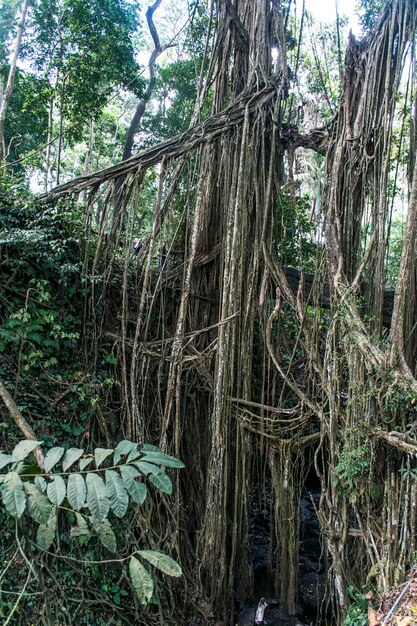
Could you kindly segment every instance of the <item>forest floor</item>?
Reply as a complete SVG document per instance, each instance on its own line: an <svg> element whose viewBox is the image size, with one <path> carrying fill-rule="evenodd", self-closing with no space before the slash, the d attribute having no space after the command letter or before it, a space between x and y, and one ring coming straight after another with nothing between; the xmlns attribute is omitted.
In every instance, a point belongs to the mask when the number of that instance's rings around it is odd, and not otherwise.
<svg viewBox="0 0 417 626"><path fill-rule="evenodd" d="M414 570L407 582L400 586L392 590L387 594L379 599L379 605L377 610L372 609L370 605L369 609L368 622L370 626L417 626L417 570Z"/></svg>

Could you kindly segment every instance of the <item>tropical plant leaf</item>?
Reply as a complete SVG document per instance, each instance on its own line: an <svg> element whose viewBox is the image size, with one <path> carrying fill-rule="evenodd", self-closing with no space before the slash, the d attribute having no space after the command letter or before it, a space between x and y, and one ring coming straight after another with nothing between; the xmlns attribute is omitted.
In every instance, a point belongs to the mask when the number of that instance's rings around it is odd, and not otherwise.
<svg viewBox="0 0 417 626"><path fill-rule="evenodd" d="M87 488L87 503L90 509L90 511L95 522L103 522L105 518L106 518L110 508L110 504L107 496L105 483L101 477L94 473L89 473L86 478Z"/></svg>
<svg viewBox="0 0 417 626"><path fill-rule="evenodd" d="M52 506L45 495L33 484L29 482L24 482L24 489L27 495L27 512L37 523L42 524L47 523L50 517L52 510Z"/></svg>
<svg viewBox="0 0 417 626"><path fill-rule="evenodd" d="M132 583L140 603L145 606L153 596L154 584L152 577L146 569L140 562L139 560L132 556L129 563L129 571Z"/></svg>
<svg viewBox="0 0 417 626"><path fill-rule="evenodd" d="M48 484L47 489L47 495L51 503L59 506L65 498L66 492L66 487L64 479L60 476L54 476Z"/></svg>
<svg viewBox="0 0 417 626"><path fill-rule="evenodd" d="M163 465L167 467L176 468L184 468L185 466L183 462L175 457L166 454L159 450L160 451L148 451L144 452L145 456L141 459L144 461L148 461L159 465Z"/></svg>
<svg viewBox="0 0 417 626"><path fill-rule="evenodd" d="M83 516L79 513L75 513L77 521L77 525L71 528L70 535L72 537L76 537L89 535L90 533L87 523L87 522Z"/></svg>
<svg viewBox="0 0 417 626"><path fill-rule="evenodd" d="M12 453L12 460L15 462L24 460L34 449L41 445L42 442L31 440L22 440L17 444Z"/></svg>
<svg viewBox="0 0 417 626"><path fill-rule="evenodd" d="M120 467L121 475L125 486L130 496L134 502L140 505L145 501L147 494L147 488L145 484L137 481L134 479L142 474L135 468L131 466L125 465Z"/></svg>
<svg viewBox="0 0 417 626"><path fill-rule="evenodd" d="M61 458L65 451L64 447L52 447L47 453L45 457L45 472L48 473L56 464Z"/></svg>
<svg viewBox="0 0 417 626"><path fill-rule="evenodd" d="M47 483L44 477L40 476L36 476L34 482L35 485L39 491L44 492L46 491L47 487Z"/></svg>
<svg viewBox="0 0 417 626"><path fill-rule="evenodd" d="M0 469L4 468L6 466L13 461L12 456L0 452Z"/></svg>
<svg viewBox="0 0 417 626"><path fill-rule="evenodd" d="M94 459L95 458L91 455L87 457L80 460L79 465L80 470L84 470Z"/></svg>
<svg viewBox="0 0 417 626"><path fill-rule="evenodd" d="M129 501L128 493L127 492L122 479L118 472L111 470L106 470L105 474L106 480L106 490L110 503L112 509L116 516L120 518L124 516L128 507Z"/></svg>
<svg viewBox="0 0 417 626"><path fill-rule="evenodd" d="M103 462L103 461L115 451L112 449L96 448L94 456L95 460L96 466L98 469Z"/></svg>
<svg viewBox="0 0 417 626"><path fill-rule="evenodd" d="M161 491L169 495L172 494L172 481L166 473L161 470L160 472L151 474L149 477L149 481L156 487Z"/></svg>
<svg viewBox="0 0 417 626"><path fill-rule="evenodd" d="M172 494L172 482L168 475L159 467L151 463L143 461L139 461L134 464L146 475L150 475L148 477L150 482L161 491L168 494Z"/></svg>
<svg viewBox="0 0 417 626"><path fill-rule="evenodd" d="M84 450L83 449L73 448L69 448L71 449L66 450L65 454L63 458L63 471L65 472L84 454Z"/></svg>
<svg viewBox="0 0 417 626"><path fill-rule="evenodd" d="M136 448L137 444L134 443L128 440L122 440L116 447L114 451L114 464L116 464L120 461L121 457L126 455L130 453L132 450Z"/></svg>
<svg viewBox="0 0 417 626"><path fill-rule="evenodd" d="M115 553L117 547L115 534L108 520L104 520L103 522L93 522L94 530L96 531L99 538L104 547L108 549L111 552Z"/></svg>
<svg viewBox="0 0 417 626"><path fill-rule="evenodd" d="M133 460L141 456L141 452L135 447L136 448L132 448L127 458L127 461L128 463Z"/></svg>
<svg viewBox="0 0 417 626"><path fill-rule="evenodd" d="M51 516L46 524L40 524L38 528L37 533L36 541L39 546L44 550L48 550L55 538L56 529L57 525L57 519L55 507L52 508Z"/></svg>
<svg viewBox="0 0 417 626"><path fill-rule="evenodd" d="M1 484L0 485L0 490L5 508L9 514L16 518L20 518L24 511L26 506L26 497L22 481L17 472L13 471L5 475Z"/></svg>
<svg viewBox="0 0 417 626"><path fill-rule="evenodd" d="M138 467L142 474L146 475L146 476L155 472L156 471L160 470L160 468L156 465L149 462L143 461L135 461L134 464L137 468Z"/></svg>
<svg viewBox="0 0 417 626"><path fill-rule="evenodd" d="M82 508L85 503L86 496L87 492L86 485L83 476L79 474L75 473L68 476L67 489L67 497L68 501L73 508L78 511Z"/></svg>
<svg viewBox="0 0 417 626"><path fill-rule="evenodd" d="M151 550L141 550L137 553L149 562L155 567L169 576L178 577L182 575L182 571L180 565L173 559L169 556L160 552Z"/></svg>

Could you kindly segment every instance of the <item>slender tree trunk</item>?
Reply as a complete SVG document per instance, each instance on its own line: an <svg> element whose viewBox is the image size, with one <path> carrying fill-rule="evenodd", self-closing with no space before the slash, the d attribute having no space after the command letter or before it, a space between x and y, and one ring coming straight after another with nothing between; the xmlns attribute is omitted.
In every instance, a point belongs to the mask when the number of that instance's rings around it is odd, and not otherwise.
<svg viewBox="0 0 417 626"><path fill-rule="evenodd" d="M51 153L52 131L53 117L54 103L54 99L55 98L51 97L48 116L48 129L47 140L46 153L45 176L45 192L47 193L49 188L49 184L51 177Z"/></svg>
<svg viewBox="0 0 417 626"><path fill-rule="evenodd" d="M150 77L146 91L143 97L139 102L129 127L123 151L122 160L129 159L132 155L135 134L143 117L148 102L153 92L156 82L156 70L155 66L156 60L161 52L161 47L159 37L153 21L153 16L155 12L161 4L163 0L156 0L153 4L149 6L146 12L146 16L148 27L154 43L154 49L150 56L148 65ZM114 217L116 218L120 211L120 192L126 177L122 176L115 180L115 188Z"/></svg>
<svg viewBox="0 0 417 626"><path fill-rule="evenodd" d="M18 25L14 49L10 65L10 69L6 86L3 96L0 108L0 162L4 161L6 154L4 136L4 131L7 108L12 94L16 70L17 62L24 30L27 11L29 4L29 0L24 0L22 7L21 17Z"/></svg>

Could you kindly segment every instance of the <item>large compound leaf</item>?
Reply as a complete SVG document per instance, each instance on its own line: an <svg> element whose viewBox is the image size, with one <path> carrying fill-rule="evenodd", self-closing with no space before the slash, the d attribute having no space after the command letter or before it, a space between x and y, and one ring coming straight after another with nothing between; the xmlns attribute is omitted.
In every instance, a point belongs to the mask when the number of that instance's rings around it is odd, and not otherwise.
<svg viewBox="0 0 417 626"><path fill-rule="evenodd" d="M131 466L126 465L120 467L121 475L125 486L132 500L136 503L140 505L145 501L147 494L147 488L145 484L136 481L135 478L141 475L139 471L135 468Z"/></svg>
<svg viewBox="0 0 417 626"><path fill-rule="evenodd" d="M145 559L158 569L166 574L170 576L178 577L182 575L182 571L180 565L173 559L167 555L156 551L150 550L140 550L138 553L141 557Z"/></svg>
<svg viewBox="0 0 417 626"><path fill-rule="evenodd" d="M139 461L134 463L145 475L149 475L149 481L157 487L161 491L168 494L172 494L172 484L171 480L167 474L160 468L152 463L143 461Z"/></svg>
<svg viewBox="0 0 417 626"><path fill-rule="evenodd" d="M124 516L128 507L129 502L129 498L121 476L115 470L106 470L105 474L106 480L106 490L110 503L112 509L116 516L120 518Z"/></svg>
<svg viewBox="0 0 417 626"><path fill-rule="evenodd" d="M115 534L108 520L104 520L103 522L93 522L94 530L96 531L99 538L104 547L108 549L109 551L115 553L117 547Z"/></svg>
<svg viewBox="0 0 417 626"><path fill-rule="evenodd" d="M5 508L9 514L16 518L20 518L24 511L26 506L26 498L22 480L16 472L12 471L5 475L0 486L0 490Z"/></svg>
<svg viewBox="0 0 417 626"><path fill-rule="evenodd" d="M12 460L15 462L24 460L33 450L39 446L42 442L31 440L23 440L18 443L14 449L12 453Z"/></svg>
<svg viewBox="0 0 417 626"><path fill-rule="evenodd" d="M47 486L47 494L49 499L51 503L59 506L65 498L66 492L66 487L64 479L60 476L54 476Z"/></svg>
<svg viewBox="0 0 417 626"><path fill-rule="evenodd" d="M75 473L69 475L67 486L67 498L71 506L78 512L83 506L85 502L87 491L85 482L83 476L79 474Z"/></svg>
<svg viewBox="0 0 417 626"><path fill-rule="evenodd" d="M52 447L47 453L45 457L45 473L49 473L50 471L62 457L65 451L64 447Z"/></svg>
<svg viewBox="0 0 417 626"><path fill-rule="evenodd" d="M57 518L55 508L53 506L50 518L46 524L40 524L38 528L37 533L36 541L39 546L44 550L48 550L55 538L56 529L57 525Z"/></svg>
<svg viewBox="0 0 417 626"><path fill-rule="evenodd" d="M25 481L24 485L24 489L28 497L27 500L27 512L37 523L44 524L48 522L52 512L52 506L45 495L33 484Z"/></svg>
<svg viewBox="0 0 417 626"><path fill-rule="evenodd" d="M139 600L142 605L146 605L150 600L153 594L154 586L153 580L151 576L144 566L133 556L132 556L129 563L129 571L133 586Z"/></svg>
<svg viewBox="0 0 417 626"><path fill-rule="evenodd" d="M71 449L66 450L65 454L63 458L63 471L65 472L83 455L84 451L83 449L73 448L69 448Z"/></svg>
<svg viewBox="0 0 417 626"><path fill-rule="evenodd" d="M157 451L142 451L144 454L143 461L148 461L155 464L162 465L173 468L183 468L185 467L184 463L175 457L166 454L159 450Z"/></svg>
<svg viewBox="0 0 417 626"><path fill-rule="evenodd" d="M94 456L95 460L96 466L98 469L103 462L103 461L115 451L112 449L96 448Z"/></svg>
<svg viewBox="0 0 417 626"><path fill-rule="evenodd" d="M87 488L87 503L90 509L90 511L95 522L103 522L105 518L106 518L110 508L110 504L107 496L105 483L101 477L94 473L89 473L86 478Z"/></svg>

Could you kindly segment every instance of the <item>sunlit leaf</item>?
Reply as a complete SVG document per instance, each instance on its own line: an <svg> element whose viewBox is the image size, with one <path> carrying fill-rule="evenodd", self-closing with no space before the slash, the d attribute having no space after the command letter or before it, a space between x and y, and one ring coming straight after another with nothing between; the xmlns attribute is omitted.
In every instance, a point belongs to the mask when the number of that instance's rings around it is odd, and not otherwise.
<svg viewBox="0 0 417 626"><path fill-rule="evenodd" d="M14 462L23 460L36 448L41 445L42 442L31 440L23 440L18 443L14 449L12 453L12 459Z"/></svg>
<svg viewBox="0 0 417 626"><path fill-rule="evenodd" d="M22 481L17 472L12 471L5 475L0 486L0 491L4 505L8 513L14 517L20 518L24 511L26 506L26 497Z"/></svg>
<svg viewBox="0 0 417 626"><path fill-rule="evenodd" d="M128 495L121 476L115 470L106 470L105 474L106 480L106 490L110 503L111 508L117 517L123 517L128 507L129 500Z"/></svg>
<svg viewBox="0 0 417 626"><path fill-rule="evenodd" d="M66 450L65 454L63 458L63 471L65 472L83 455L84 451L83 449L73 448L69 448L71 449Z"/></svg>
<svg viewBox="0 0 417 626"><path fill-rule="evenodd" d="M4 468L6 466L13 461L12 456L0 452L0 469Z"/></svg>
<svg viewBox="0 0 417 626"><path fill-rule="evenodd" d="M79 474L75 473L68 476L67 491L67 498L71 506L77 511L81 509L84 504L86 499L86 495L87 491L85 482L83 476Z"/></svg>
<svg viewBox="0 0 417 626"><path fill-rule="evenodd" d="M141 557L145 559L161 571L170 576L177 577L182 576L182 571L180 565L173 559L169 556L160 552L151 550L140 550L138 553Z"/></svg>
<svg viewBox="0 0 417 626"><path fill-rule="evenodd" d="M48 499L34 484L25 481L24 485L24 489L28 497L27 500L27 512L35 521L41 524L47 523L50 517L53 508Z"/></svg>
<svg viewBox="0 0 417 626"><path fill-rule="evenodd" d="M56 464L61 458L65 451L64 447L52 447L47 453L45 457L45 472L48 473Z"/></svg>
<svg viewBox="0 0 417 626"><path fill-rule="evenodd" d="M97 448L96 447L94 456L95 460L96 466L98 469L100 466L106 458L112 454L114 450L112 449Z"/></svg>
<svg viewBox="0 0 417 626"><path fill-rule="evenodd" d="M120 461L121 457L126 455L130 453L133 449L135 449L137 444L134 443L128 440L122 440L116 447L114 453L114 464L116 464Z"/></svg>
<svg viewBox="0 0 417 626"><path fill-rule="evenodd" d="M60 476L54 476L48 484L47 489L47 494L49 499L52 504L60 505L64 499L66 494L66 487L64 479Z"/></svg>
<svg viewBox="0 0 417 626"><path fill-rule="evenodd" d="M152 598L154 587L153 579L149 573L139 560L132 556L129 562L129 571L132 583L140 603L145 606L150 600Z"/></svg>
<svg viewBox="0 0 417 626"><path fill-rule="evenodd" d="M110 508L110 504L107 496L105 483L101 477L94 473L89 473L86 478L87 488L87 502L94 520L95 521L102 522L107 516Z"/></svg>

